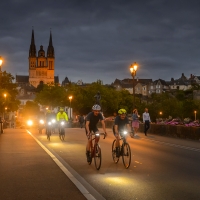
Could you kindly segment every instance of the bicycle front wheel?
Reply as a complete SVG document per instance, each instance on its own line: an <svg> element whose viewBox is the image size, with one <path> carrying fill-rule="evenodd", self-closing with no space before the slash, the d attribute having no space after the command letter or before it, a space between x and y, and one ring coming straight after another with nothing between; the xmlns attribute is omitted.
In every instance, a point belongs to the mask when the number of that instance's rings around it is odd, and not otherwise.
<svg viewBox="0 0 200 200"><path fill-rule="evenodd" d="M122 146L122 155L123 163L126 169L129 168L131 161L131 151L130 147L128 143L123 143Z"/></svg>
<svg viewBox="0 0 200 200"><path fill-rule="evenodd" d="M101 149L99 145L97 143L94 148L94 152L95 150L94 155L95 166L97 170L99 170L101 166L101 160L102 158L101 153Z"/></svg>
<svg viewBox="0 0 200 200"><path fill-rule="evenodd" d="M116 156L116 139L115 139L112 144L112 157L114 162L117 163L118 163L119 159L120 158Z"/></svg>
<svg viewBox="0 0 200 200"><path fill-rule="evenodd" d="M65 137L65 130L63 129L60 130L60 135L59 135L61 140L64 141Z"/></svg>

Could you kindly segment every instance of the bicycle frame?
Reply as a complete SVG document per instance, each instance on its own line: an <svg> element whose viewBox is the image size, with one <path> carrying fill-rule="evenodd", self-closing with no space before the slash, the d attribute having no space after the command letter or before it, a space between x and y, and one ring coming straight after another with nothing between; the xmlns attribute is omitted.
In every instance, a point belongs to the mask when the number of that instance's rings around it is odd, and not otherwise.
<svg viewBox="0 0 200 200"><path fill-rule="evenodd" d="M116 148L116 138L113 142L112 147L112 153L113 161L116 163L118 163L119 159L120 156L122 156L123 163L126 169L129 168L131 161L131 150L129 145L127 141L126 142L126 137L128 134L128 132L126 131L122 131L124 132L120 132L120 139L118 139L123 141L121 145L119 146L120 150L120 155L118 155L117 157Z"/></svg>
<svg viewBox="0 0 200 200"><path fill-rule="evenodd" d="M96 169L99 170L101 166L101 159L102 161L101 153L101 149L99 143L98 145L101 133L97 132L96 133L92 133L90 137L92 137L91 139L90 152L90 156L91 160L88 162L89 166L92 162L92 158L94 158L95 164ZM105 140L105 136L104 134L104 138ZM86 151L87 153L87 149L86 147Z"/></svg>

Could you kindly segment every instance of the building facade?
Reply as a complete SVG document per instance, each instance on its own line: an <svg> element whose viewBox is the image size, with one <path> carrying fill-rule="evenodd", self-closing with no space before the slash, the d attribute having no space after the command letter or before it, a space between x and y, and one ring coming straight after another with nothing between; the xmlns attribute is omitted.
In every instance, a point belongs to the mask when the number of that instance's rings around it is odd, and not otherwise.
<svg viewBox="0 0 200 200"><path fill-rule="evenodd" d="M52 35L50 31L50 34L48 48L46 54L41 44L39 51L37 53L36 49L34 33L34 29L33 31L32 29L31 42L29 50L28 65L28 70L29 76L16 75L16 83L19 85L31 85L36 88L40 83L47 84L55 83L59 83L59 79L58 76L54 76L55 64L55 56L53 44L52 39Z"/></svg>
<svg viewBox="0 0 200 200"><path fill-rule="evenodd" d="M50 31L50 33L49 44L47 49L47 53L45 53L45 52L42 45L41 45L37 55L36 54L36 49L34 35L34 30L32 30L31 44L29 50L29 83L35 87L37 87L42 81L45 85L46 84L54 83L54 75L55 61L54 46L53 48L52 35Z"/></svg>

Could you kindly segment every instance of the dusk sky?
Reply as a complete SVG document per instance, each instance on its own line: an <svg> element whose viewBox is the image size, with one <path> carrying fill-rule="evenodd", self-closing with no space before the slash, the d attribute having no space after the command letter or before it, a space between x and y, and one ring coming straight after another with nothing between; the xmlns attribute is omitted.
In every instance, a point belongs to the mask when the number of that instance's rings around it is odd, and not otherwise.
<svg viewBox="0 0 200 200"><path fill-rule="evenodd" d="M55 54L55 75L58 75L60 84L66 76L73 82L81 80L85 83L91 83L98 79L102 80L104 84L110 84L116 79L131 78L129 67L131 63L137 62L139 66L136 77L141 78L150 78L154 80L161 78L167 81L173 78L178 79L183 72L187 78L192 74L200 76L200 0L88 0L36 0L32 1L26 0L1 0L0 25L0 55L5 60L1 69L16 75L28 75L28 57L31 38L32 27L34 27L36 50L39 51L40 45L43 45L45 51L47 51L51 27L53 43Z"/></svg>

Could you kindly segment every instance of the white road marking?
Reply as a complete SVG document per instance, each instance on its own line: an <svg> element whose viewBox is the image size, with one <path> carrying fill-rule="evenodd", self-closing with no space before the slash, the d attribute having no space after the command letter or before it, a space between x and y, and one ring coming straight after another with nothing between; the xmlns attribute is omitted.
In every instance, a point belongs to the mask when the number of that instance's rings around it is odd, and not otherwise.
<svg viewBox="0 0 200 200"><path fill-rule="evenodd" d="M164 142L156 140L144 138L141 139L148 140L149 140L156 143L163 144L165 145L174 147L188 150L198 152L200 152L200 149L196 148L189 147L175 144Z"/></svg>
<svg viewBox="0 0 200 200"><path fill-rule="evenodd" d="M88 200L96 200L94 196L92 196L86 188L72 175L69 171L55 156L40 142L31 132L27 130L27 131L35 140L46 152L60 168L67 176L75 185L86 198Z"/></svg>

